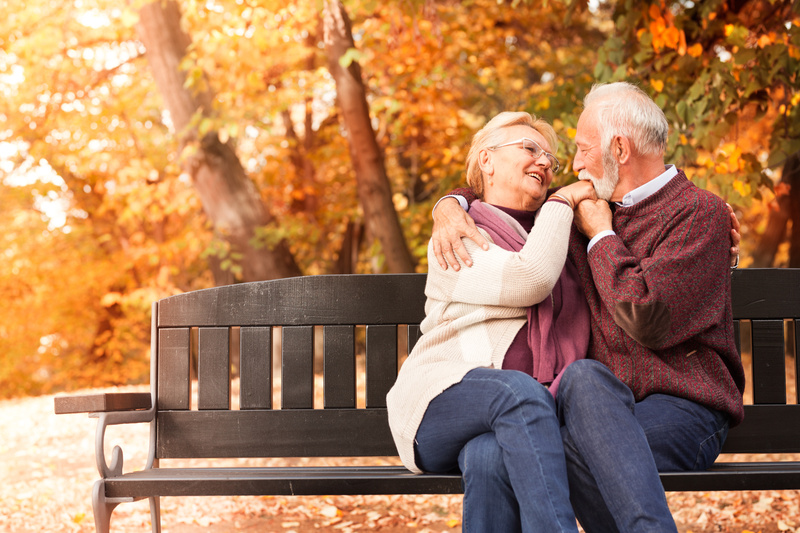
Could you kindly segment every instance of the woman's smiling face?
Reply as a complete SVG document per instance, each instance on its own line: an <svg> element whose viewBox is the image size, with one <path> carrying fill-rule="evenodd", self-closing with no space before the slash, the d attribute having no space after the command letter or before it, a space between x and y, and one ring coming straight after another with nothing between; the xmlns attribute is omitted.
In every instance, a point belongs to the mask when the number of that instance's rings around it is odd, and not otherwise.
<svg viewBox="0 0 800 533"><path fill-rule="evenodd" d="M522 139L526 138L533 141L546 152L551 152L551 148L545 139L539 132L528 126L518 125L503 129L504 139L498 146L508 143L512 144L487 150L485 156L481 158L485 185L484 200L488 203L521 210L537 211L546 198L546 192L553 179L552 163L544 153L540 153L538 157L534 157L532 151L525 148Z"/></svg>

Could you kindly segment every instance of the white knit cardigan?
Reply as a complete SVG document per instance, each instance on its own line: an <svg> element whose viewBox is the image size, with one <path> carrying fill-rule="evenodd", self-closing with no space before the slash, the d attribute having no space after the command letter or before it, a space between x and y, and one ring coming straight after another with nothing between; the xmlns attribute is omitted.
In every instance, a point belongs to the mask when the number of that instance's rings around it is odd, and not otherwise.
<svg viewBox="0 0 800 533"><path fill-rule="evenodd" d="M428 405L441 392L460 381L467 372L478 367L501 368L505 354L518 331L527 321L527 308L549 296L562 271L566 258L573 213L569 206L559 202L548 201L539 209L534 226L529 235L511 216L487 204L483 205L494 210L527 240L520 252L509 252L492 243L486 252L465 237L464 242L474 266L443 270L433 255L432 244L428 246L428 274L425 291L427 299L425 307L426 316L421 325L422 336L401 368L396 381L386 397L390 428L402 462L411 472L422 472L415 464L413 442ZM487 240L492 241L485 231L480 230Z"/></svg>

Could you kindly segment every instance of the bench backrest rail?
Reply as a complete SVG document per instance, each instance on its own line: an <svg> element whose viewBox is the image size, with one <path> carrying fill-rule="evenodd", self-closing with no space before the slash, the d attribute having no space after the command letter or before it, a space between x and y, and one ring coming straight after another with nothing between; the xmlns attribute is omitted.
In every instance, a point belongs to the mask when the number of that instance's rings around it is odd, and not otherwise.
<svg viewBox="0 0 800 533"><path fill-rule="evenodd" d="M399 358L398 335L405 334L409 352L419 336L419 324L424 317L425 274L310 276L228 286L182 294L159 301L154 305L153 394L156 401L156 457L163 458L365 456L393 456L397 454L386 423L385 396L396 378ZM786 405L785 332L786 321L792 321L797 340L800 327L800 269L746 269L733 272L733 315L737 331L750 329L753 358L752 382L754 405L747 407L746 421L731 432L724 451L732 453L800 453L800 405ZM323 409L314 409L314 349L320 328L323 336ZM357 408L357 353L361 326L365 329L365 408ZM231 409L231 346L239 344L239 409ZM281 349L280 376L273 376L272 346L279 332ZM192 384L191 355L197 353L197 410L191 407ZM272 389L279 378L281 386L280 410L273 408Z"/></svg>

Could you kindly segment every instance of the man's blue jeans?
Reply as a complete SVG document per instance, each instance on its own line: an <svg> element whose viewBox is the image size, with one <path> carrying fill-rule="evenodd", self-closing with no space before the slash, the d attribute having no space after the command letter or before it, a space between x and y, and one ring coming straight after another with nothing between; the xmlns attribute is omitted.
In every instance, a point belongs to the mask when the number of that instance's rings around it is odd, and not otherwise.
<svg viewBox="0 0 800 533"><path fill-rule="evenodd" d="M548 390L525 373L512 370L478 368L467 373L463 380L444 391L429 404L415 439L416 464L424 471L441 472L461 471L464 480L463 521L462 528L465 533L497 532L501 533L577 531L577 525L569 499L567 474L554 399Z"/></svg>
<svg viewBox="0 0 800 533"><path fill-rule="evenodd" d="M654 394L636 403L632 393L605 365L593 360L578 360L565 369L558 391L557 401L569 477L570 495L576 515L587 533L608 532L675 532L676 528L657 472L705 470L714 462L727 435L729 424L726 415L685 399L663 394Z"/></svg>

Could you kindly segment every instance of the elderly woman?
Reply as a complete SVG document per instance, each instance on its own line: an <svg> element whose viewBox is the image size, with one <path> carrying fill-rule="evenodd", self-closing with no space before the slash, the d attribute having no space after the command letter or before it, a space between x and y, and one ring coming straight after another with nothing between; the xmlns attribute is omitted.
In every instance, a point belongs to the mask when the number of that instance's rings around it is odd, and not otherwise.
<svg viewBox="0 0 800 533"><path fill-rule="evenodd" d="M591 183L580 182L562 188L548 198L547 190L560 164L554 155L557 137L551 125L524 112L499 114L474 136L467 160L467 180L480 199L471 204L470 214L489 245L485 250L464 239L474 263L471 268L441 268L429 244L429 270L426 289L426 317L421 326L423 335L401 369L387 400L390 427L404 465L414 472L461 472L464 480L463 527L464 532L506 531L578 531L569 499L565 461L553 396L562 370L571 362L585 356L589 338L589 314L574 267L565 260L574 207L582 200L595 197Z"/></svg>

